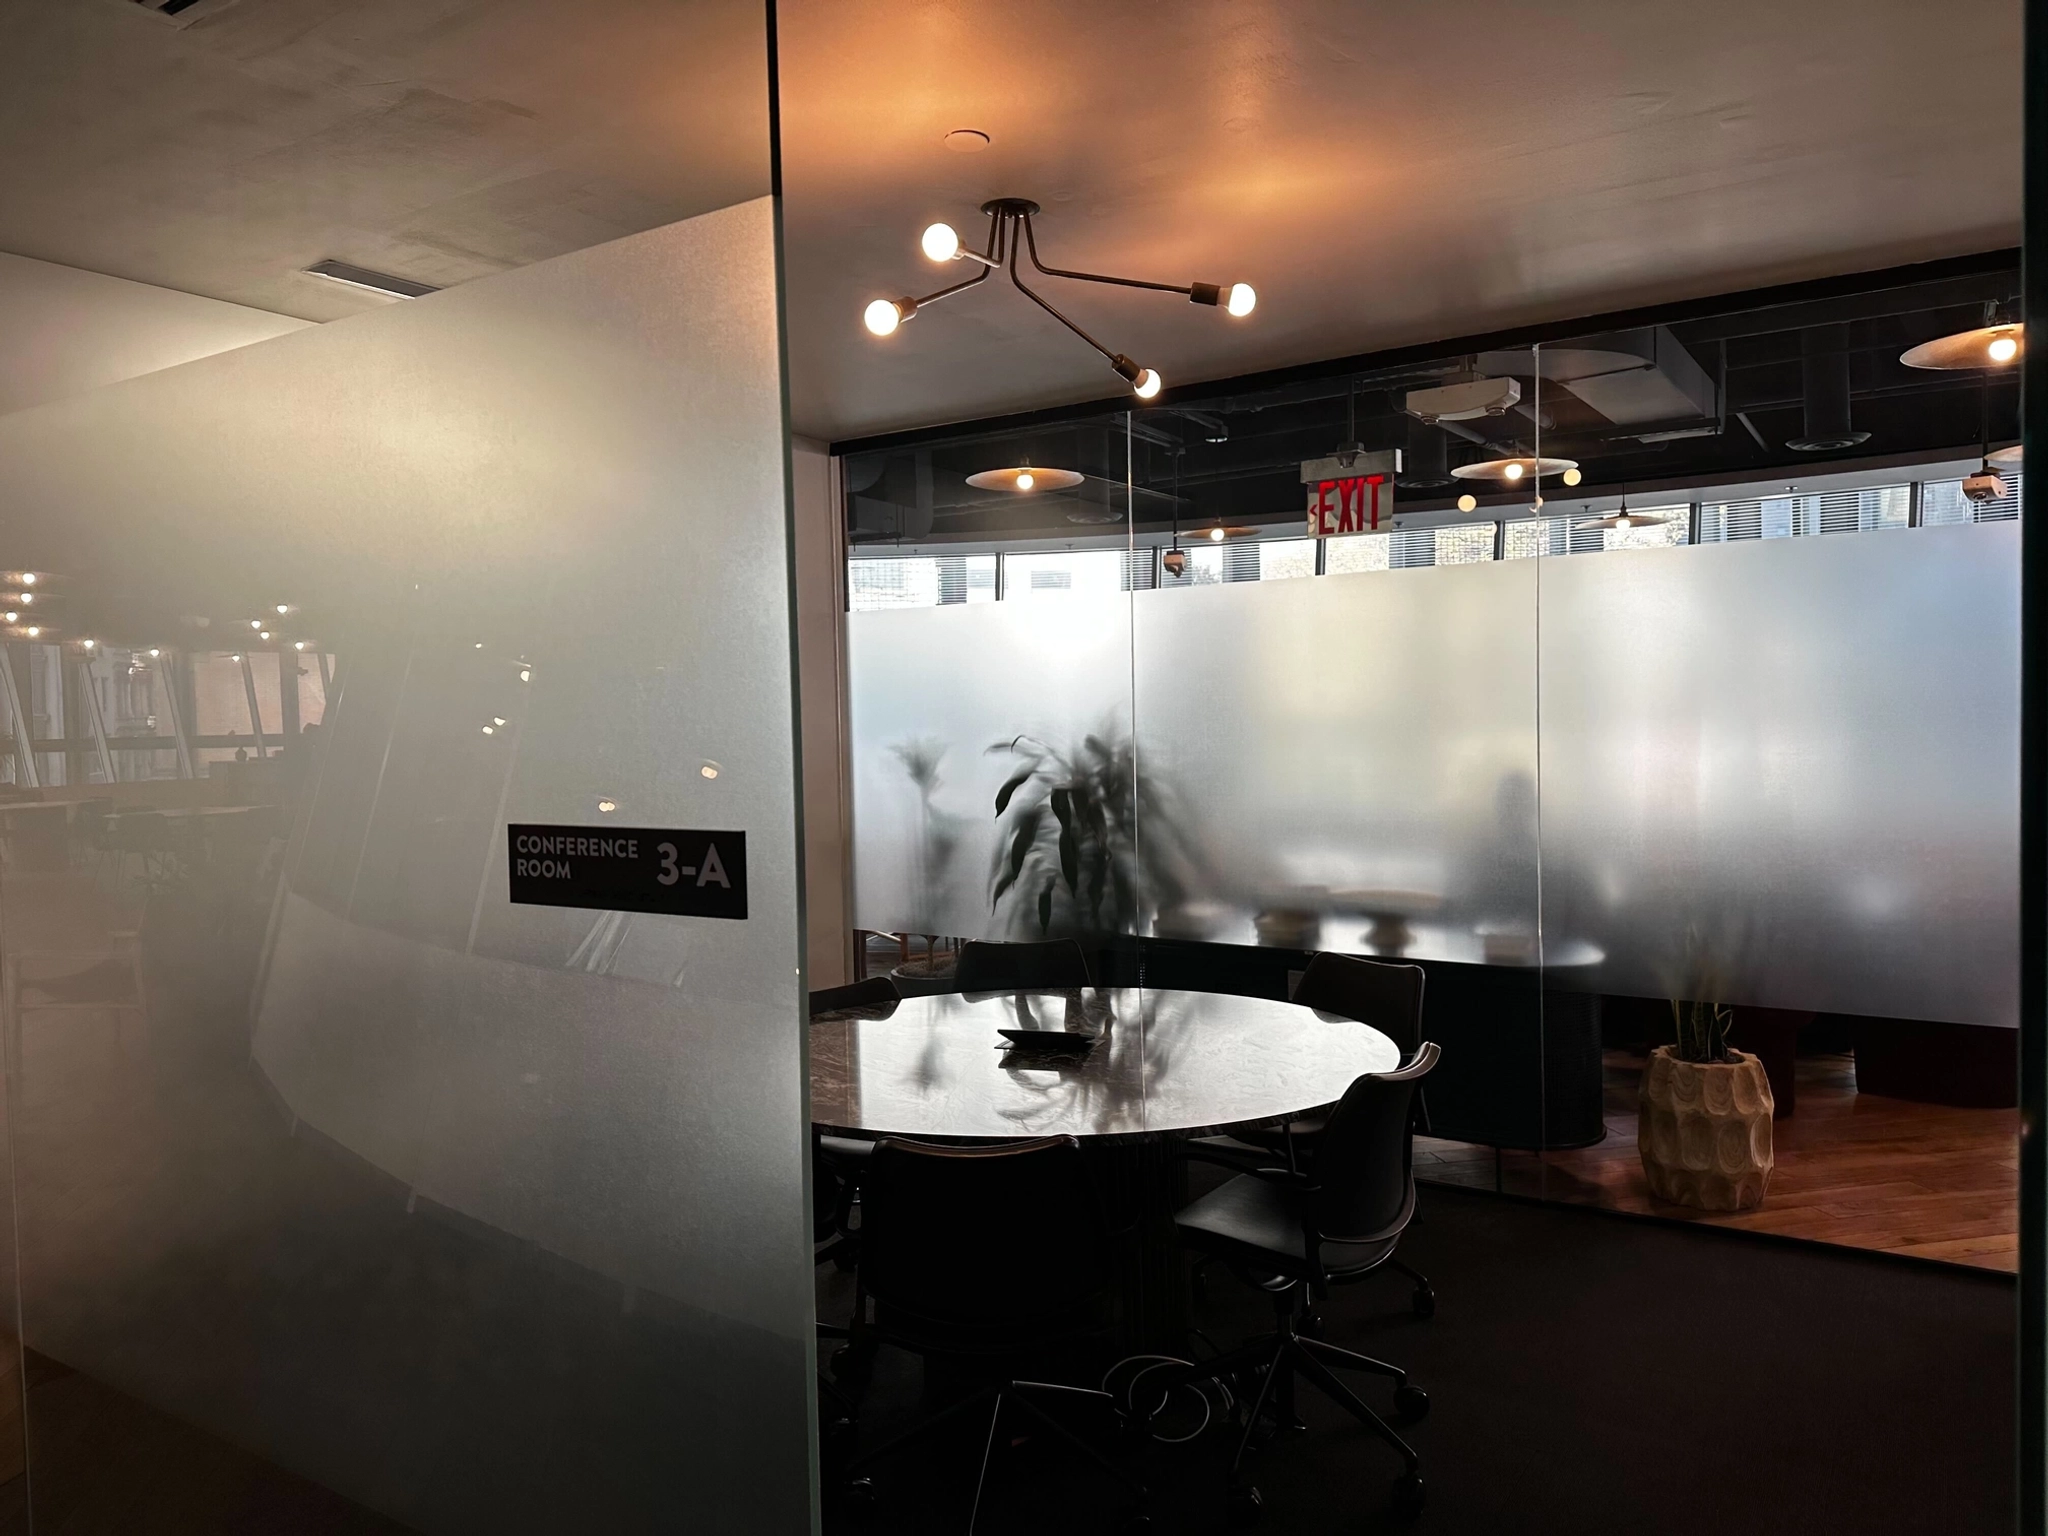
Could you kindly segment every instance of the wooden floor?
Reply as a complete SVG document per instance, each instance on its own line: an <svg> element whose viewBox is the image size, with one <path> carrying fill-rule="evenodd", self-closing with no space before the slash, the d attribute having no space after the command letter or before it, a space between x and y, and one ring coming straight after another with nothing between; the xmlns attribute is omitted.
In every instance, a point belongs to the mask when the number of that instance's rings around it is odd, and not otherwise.
<svg viewBox="0 0 2048 1536"><path fill-rule="evenodd" d="M1643 1055L1613 1050L1606 1055L1606 1140L1570 1153L1503 1153L1497 1168L1492 1148L1423 1138L1416 1145L1418 1179L1493 1189L1523 1194L2011 1271L2017 1264L2017 1110L1955 1109L1856 1093L1853 1058L1845 1055L1800 1058L1796 1113L1774 1124L1775 1171L1762 1207L1735 1215L1708 1215L1657 1201L1647 1190L1636 1148L1636 1096Z"/></svg>

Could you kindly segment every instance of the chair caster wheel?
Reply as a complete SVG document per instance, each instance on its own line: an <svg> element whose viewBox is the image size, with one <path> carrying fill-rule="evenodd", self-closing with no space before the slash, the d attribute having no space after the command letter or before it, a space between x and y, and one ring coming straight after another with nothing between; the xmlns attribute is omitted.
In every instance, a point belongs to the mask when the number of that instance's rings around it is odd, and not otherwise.
<svg viewBox="0 0 2048 1536"><path fill-rule="evenodd" d="M849 1481L842 1490L842 1502L849 1512L858 1517L863 1517L873 1512L877 1503L876 1489L872 1480L866 1476Z"/></svg>
<svg viewBox="0 0 2048 1536"><path fill-rule="evenodd" d="M1122 1519L1121 1530L1128 1536L1150 1536L1153 1529L1153 1522L1148 1512L1142 1507L1134 1507L1126 1512Z"/></svg>
<svg viewBox="0 0 2048 1536"><path fill-rule="evenodd" d="M1397 1415L1402 1422L1413 1423L1426 1417L1429 1410L1429 1398L1426 1391L1411 1384L1403 1383L1396 1388L1394 1395L1394 1404Z"/></svg>
<svg viewBox="0 0 2048 1536"><path fill-rule="evenodd" d="M1262 1515L1262 1498L1257 1486L1247 1484L1230 1487L1225 1493L1226 1512L1234 1525L1245 1526L1256 1523Z"/></svg>
<svg viewBox="0 0 2048 1536"><path fill-rule="evenodd" d="M1426 1499L1423 1481L1418 1474L1408 1473L1397 1479L1393 1487L1392 1496L1394 1507L1400 1514L1411 1515L1419 1513L1424 1506Z"/></svg>
<svg viewBox="0 0 2048 1536"><path fill-rule="evenodd" d="M1422 1287L1415 1290L1411 1299L1412 1308L1415 1316L1426 1319L1434 1316L1436 1309L1436 1298L1432 1288Z"/></svg>

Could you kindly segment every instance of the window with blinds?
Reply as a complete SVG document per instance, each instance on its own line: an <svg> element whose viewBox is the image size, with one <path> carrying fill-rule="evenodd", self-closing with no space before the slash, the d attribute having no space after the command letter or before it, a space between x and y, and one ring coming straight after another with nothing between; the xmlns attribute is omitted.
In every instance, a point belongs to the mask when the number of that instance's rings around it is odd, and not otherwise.
<svg viewBox="0 0 2048 1536"><path fill-rule="evenodd" d="M1506 526L1503 547L1505 558L1522 558L1623 549L1664 548L1686 545L1690 538L1690 503L1679 503L1630 508L1630 516L1635 525L1627 529L1607 529L1592 525L1599 520L1588 512L1509 521Z"/></svg>
<svg viewBox="0 0 2048 1536"><path fill-rule="evenodd" d="M854 612L992 601L996 595L996 558L995 554L933 557L854 557L847 562L849 608Z"/></svg>
<svg viewBox="0 0 2048 1536"><path fill-rule="evenodd" d="M1701 543L1867 531L1910 526L1912 486L1900 485L1700 504L1700 537Z"/></svg>
<svg viewBox="0 0 2048 1536"><path fill-rule="evenodd" d="M1992 501L1977 504L1962 496L1962 480L1927 482L1922 487L1922 524L1926 526L1980 522L2014 521L2019 515L2022 473L2014 472L1999 475L2007 487L2007 495Z"/></svg>
<svg viewBox="0 0 2048 1536"><path fill-rule="evenodd" d="M1701 502L1695 523L1692 504L1679 502L1631 508L1632 517L1644 520L1627 529L1599 528L1588 511L1336 537L1320 541L1323 572L1337 574L1469 563L1522 558L1708 543L2015 520L2019 515L2022 476L2008 472L2005 496L1981 504L1964 498L1960 479L1748 499ZM1108 592L1301 578L1316 575L1319 541L1301 538L1241 539L1218 543L1202 537L1182 545L1186 566L1178 579L1165 574L1158 548L1106 549L949 556L860 556L847 560L849 605L855 611L982 602L1058 592Z"/></svg>

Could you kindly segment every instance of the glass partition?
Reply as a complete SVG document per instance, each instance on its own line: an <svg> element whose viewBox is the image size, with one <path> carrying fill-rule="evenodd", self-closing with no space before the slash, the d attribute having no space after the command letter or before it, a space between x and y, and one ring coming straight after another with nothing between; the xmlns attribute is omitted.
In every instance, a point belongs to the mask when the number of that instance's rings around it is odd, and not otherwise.
<svg viewBox="0 0 2048 1536"><path fill-rule="evenodd" d="M27 1392L0 1461L28 1457L26 1530L798 1531L813 1529L814 1368L777 221L768 194L767 48L758 6L698 15L673 83L721 111L689 218L631 237L0 419L7 582L34 586L0 637L6 768L0 806L0 1023L6 1051L8 1368ZM744 919L511 901L508 835L527 823L642 838L704 828L726 845Z"/></svg>
<svg viewBox="0 0 2048 1536"><path fill-rule="evenodd" d="M1445 1050L1430 1092L1424 1175L1645 1210L1687 1213L1649 1191L1637 1144L1638 1086L1683 1019L1708 1019L1766 1072L1779 1115L1778 1203L1708 1218L1991 1265L2012 1263L2018 671L2016 379L1994 368L1930 374L1901 361L1908 344L1978 324L2015 298L2015 273L1988 263L1963 277L1884 276L1821 301L1730 303L1669 322L1269 383L1253 380L1131 412L1124 443L1102 416L849 457L850 483L940 487L995 463L1074 464L1090 487L1131 467L1129 527L1092 531L1086 499L934 495L928 534L856 497L848 509L856 562L991 561L986 607L850 613L858 922L884 933L1022 937L987 900L1006 868L993 806L1003 742L1019 707L1062 740L1114 716L1128 679L1138 899L1116 926L1149 982L1284 994L1318 949L1415 962L1429 972L1425 1027ZM1972 1150L1957 1202L1898 1201L1916 1140L1938 1115ZM1340 487L1383 465L1392 478L1368 526ZM1842 1219L1801 1215L1809 1188L1841 1190ZM973 876L948 888L920 847ZM948 742L944 759L902 754L911 741ZM1336 516L1308 525L1320 486Z"/></svg>

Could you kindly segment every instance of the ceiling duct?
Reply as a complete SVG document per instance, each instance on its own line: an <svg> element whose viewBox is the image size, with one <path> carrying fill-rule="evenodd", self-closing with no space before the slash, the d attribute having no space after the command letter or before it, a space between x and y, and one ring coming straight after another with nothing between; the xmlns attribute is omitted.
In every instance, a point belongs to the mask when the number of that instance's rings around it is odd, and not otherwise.
<svg viewBox="0 0 2048 1536"><path fill-rule="evenodd" d="M1400 485L1420 488L1443 485L1451 481L1448 463L1448 438L1442 430L1419 419L1411 417L1408 424L1407 450L1396 483Z"/></svg>
<svg viewBox="0 0 2048 1536"><path fill-rule="evenodd" d="M1851 379L1847 323L1831 323L1807 328L1802 334L1804 435L1787 441L1785 447L1797 452L1834 452L1852 448L1868 440L1870 433L1851 430Z"/></svg>
<svg viewBox="0 0 2048 1536"><path fill-rule="evenodd" d="M1602 334L1533 350L1520 349L1489 352L1478 357L1476 366L1490 373L1539 374L1546 385L1558 385L1614 427L1642 427L1640 432L1620 434L1646 443L1711 434L1719 430L1720 391L1714 381L1666 326L1653 326Z"/></svg>

